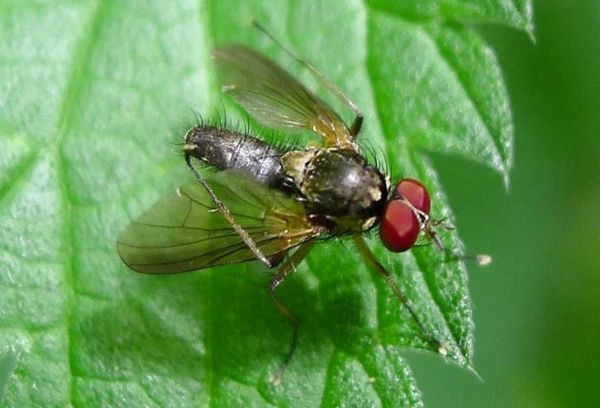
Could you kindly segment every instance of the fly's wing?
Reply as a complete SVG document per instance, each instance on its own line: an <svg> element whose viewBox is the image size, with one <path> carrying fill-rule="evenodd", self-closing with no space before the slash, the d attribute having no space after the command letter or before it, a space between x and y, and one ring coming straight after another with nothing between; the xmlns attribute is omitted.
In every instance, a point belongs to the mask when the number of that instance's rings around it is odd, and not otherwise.
<svg viewBox="0 0 600 408"><path fill-rule="evenodd" d="M220 74L223 91L231 94L242 107L263 125L290 131L310 130L324 137L326 146L334 146L354 149L353 139L348 128L338 115L321 100L309 91L281 67L252 49L239 45L231 45L215 49L212 54Z"/></svg>
<svg viewBox="0 0 600 408"><path fill-rule="evenodd" d="M144 273L159 274L177 273L220 265L249 261L256 258L232 227L215 207L209 193L196 181L181 186L177 191L162 198L124 229L119 236L117 244L121 259L133 270ZM206 180L217 195L229 209L237 222L248 232L266 257L281 255L288 250L317 236L316 230L308 223L303 205L280 192L271 190L236 172L224 171L212 175Z"/></svg>

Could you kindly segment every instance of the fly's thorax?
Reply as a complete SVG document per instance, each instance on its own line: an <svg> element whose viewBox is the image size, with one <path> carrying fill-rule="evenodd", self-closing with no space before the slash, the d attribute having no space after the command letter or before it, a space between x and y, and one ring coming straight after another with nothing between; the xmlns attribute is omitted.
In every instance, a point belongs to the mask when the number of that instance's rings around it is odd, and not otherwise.
<svg viewBox="0 0 600 408"><path fill-rule="evenodd" d="M315 159L321 149L315 148L307 148L303 150L297 150L286 153L281 157L281 163L285 173L288 177L292 179L298 191L301 191L305 176L305 172L311 161Z"/></svg>
<svg viewBox="0 0 600 408"><path fill-rule="evenodd" d="M326 149L318 149L313 148L302 151L287 152L282 158L282 163L285 173L294 180L297 189L306 203L307 208L313 219L319 222L342 231L364 231L369 229L378 222L382 213L387 195L387 187L384 176L376 167L368 165L363 157L351 150L334 148Z"/></svg>

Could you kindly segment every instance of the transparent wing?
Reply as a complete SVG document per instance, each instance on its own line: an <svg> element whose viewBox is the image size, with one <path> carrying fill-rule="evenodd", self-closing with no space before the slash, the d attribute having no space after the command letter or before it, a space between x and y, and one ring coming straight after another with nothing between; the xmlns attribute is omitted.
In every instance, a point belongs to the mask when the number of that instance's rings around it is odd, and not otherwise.
<svg viewBox="0 0 600 408"><path fill-rule="evenodd" d="M124 229L118 237L117 246L121 258L131 269L144 273L163 274L176 273L257 259L230 225L215 208L211 198L204 188L196 181L181 186L177 191L162 198ZM317 231L307 222L304 206L282 193L268 189L239 173L225 171L211 175L207 180L217 195L229 209L237 221L250 235L266 257L282 255L288 250L315 237Z"/></svg>
<svg viewBox="0 0 600 408"><path fill-rule="evenodd" d="M308 129L324 137L326 146L353 147L353 139L348 128L341 118L320 99L316 97L281 67L252 49L239 45L232 45L215 49L212 54L220 74L223 91L231 94L237 102L262 124L266 126L293 131Z"/></svg>

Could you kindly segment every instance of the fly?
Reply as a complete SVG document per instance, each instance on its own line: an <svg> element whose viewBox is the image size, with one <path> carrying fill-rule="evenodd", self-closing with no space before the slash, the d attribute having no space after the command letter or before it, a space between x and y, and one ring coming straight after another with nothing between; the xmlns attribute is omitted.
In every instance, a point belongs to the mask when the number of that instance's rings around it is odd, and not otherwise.
<svg viewBox="0 0 600 408"><path fill-rule="evenodd" d="M241 45L231 45L215 49L212 54L222 81L222 89L259 122L268 127L295 132L308 130L322 137L322 146L294 150L278 147L251 135L224 127L200 124L186 132L184 148L185 161L197 179L161 199L124 229L118 237L118 250L122 261L135 271L153 274L171 274L260 259L269 268L279 267L268 285L270 295L278 309L294 326L291 345L283 364L284 368L289 363L297 343L298 323L292 312L276 295L276 289L308 254L318 240L334 236L350 236L365 260L387 283L418 325L430 347L445 355L447 351L443 342L430 335L390 272L378 261L364 240L363 234L379 226L379 236L385 247L392 252L403 252L413 247L422 234L438 248L447 252L436 232L436 227L452 228L442 221L430 219L430 195L423 183L407 177L392 186L387 175L364 159L356 140L363 122L363 116L358 107L314 68L285 49L260 26L256 25L310 72L333 94L354 112L355 119L349 126L322 100L313 94L277 64L251 49ZM195 161L215 170L206 176L196 169ZM491 259L486 256L477 256L479 264L489 263Z"/></svg>

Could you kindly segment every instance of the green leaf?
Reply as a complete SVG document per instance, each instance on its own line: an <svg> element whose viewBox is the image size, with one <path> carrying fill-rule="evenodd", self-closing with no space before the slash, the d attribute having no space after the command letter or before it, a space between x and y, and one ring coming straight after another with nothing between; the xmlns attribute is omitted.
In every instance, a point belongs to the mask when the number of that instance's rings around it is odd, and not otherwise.
<svg viewBox="0 0 600 408"><path fill-rule="evenodd" d="M383 2L217 1L136 2L104 1L53 2L8 0L0 3L0 196L0 352L12 351L20 355L5 394L6 406L266 406L421 406L421 397L401 351L425 348L415 323L382 281L362 263L349 242L322 243L279 292L302 322L297 351L279 387L268 382L290 343L291 327L272 305L265 288L269 275L255 263L172 276L143 276L127 270L118 260L114 238L127 223L160 196L191 179L176 147L186 127L194 124L192 110L210 116L221 104L208 54L215 43L240 42L268 54L310 84L317 85L293 61L247 23L254 17L343 89L365 112L366 124L362 140L383 148L395 176L420 177L434 194L433 214L440 218L451 214L435 173L424 153L428 150L457 154L484 162L507 177L511 164L512 126L507 96L495 57L477 33L463 23L496 22L530 30L531 8L529 0L403 2L404 6L388 7ZM433 248L418 248L406 254L387 254L375 238L369 243L398 280L426 326L447 343L449 360L470 368L473 355L473 322L464 264L444 263ZM443 238L450 247L463 248L454 234Z"/></svg>
<svg viewBox="0 0 600 408"><path fill-rule="evenodd" d="M4 396L4 391L10 379L15 367L17 361L17 357L14 352L10 351L0 356L0 404L3 400Z"/></svg>
<svg viewBox="0 0 600 408"><path fill-rule="evenodd" d="M446 21L462 23L496 23L503 24L527 31L533 35L532 10L531 0L482 0L478 1L470 0L407 0L396 2L381 0L369 0L368 3L372 8L396 14L412 20L429 20Z"/></svg>

